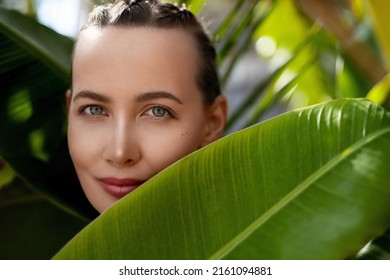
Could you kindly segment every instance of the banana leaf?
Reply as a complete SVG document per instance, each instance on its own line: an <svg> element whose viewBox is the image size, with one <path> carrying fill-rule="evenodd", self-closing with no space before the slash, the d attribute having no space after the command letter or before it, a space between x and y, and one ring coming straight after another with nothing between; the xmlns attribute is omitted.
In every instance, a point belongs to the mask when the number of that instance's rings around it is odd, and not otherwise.
<svg viewBox="0 0 390 280"><path fill-rule="evenodd" d="M0 156L8 162L19 177L58 206L70 213L92 218L96 216L95 212L87 201L83 194L72 166L67 148L66 135L65 91L69 86L70 61L73 44L72 40L57 33L34 20L15 11L7 10L0 7L0 82L1 86L0 99Z"/></svg>
<svg viewBox="0 0 390 280"><path fill-rule="evenodd" d="M388 231L377 239L371 242L366 246L357 254L356 259L363 260L390 260L390 230L386 230Z"/></svg>
<svg viewBox="0 0 390 280"><path fill-rule="evenodd" d="M365 99L354 100L347 99L330 102L287 113L226 137L186 157L159 174L118 202L86 227L55 255L54 259L340 259L353 258L369 241L385 232L390 225L390 114L380 107Z"/></svg>
<svg viewBox="0 0 390 280"><path fill-rule="evenodd" d="M88 221L71 215L49 202L44 196L33 189L20 179L16 179L10 184L0 189L0 242L1 246L0 255L0 259L24 260L33 259L49 259L81 229L87 225Z"/></svg>

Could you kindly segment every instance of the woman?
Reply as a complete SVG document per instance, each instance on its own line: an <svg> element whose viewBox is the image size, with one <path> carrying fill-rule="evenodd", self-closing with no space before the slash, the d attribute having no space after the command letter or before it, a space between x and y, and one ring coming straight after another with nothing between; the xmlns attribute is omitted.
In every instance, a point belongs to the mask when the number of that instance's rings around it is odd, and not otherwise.
<svg viewBox="0 0 390 280"><path fill-rule="evenodd" d="M96 7L89 16L85 25L79 35L73 55L72 76L72 87L67 96L69 126L68 131L69 150L79 179L87 198L98 211L102 212L156 174L174 162L219 138L223 132L227 113L227 102L225 97L220 94L218 76L215 64L215 50L201 25L189 10L157 1L121 1Z"/></svg>

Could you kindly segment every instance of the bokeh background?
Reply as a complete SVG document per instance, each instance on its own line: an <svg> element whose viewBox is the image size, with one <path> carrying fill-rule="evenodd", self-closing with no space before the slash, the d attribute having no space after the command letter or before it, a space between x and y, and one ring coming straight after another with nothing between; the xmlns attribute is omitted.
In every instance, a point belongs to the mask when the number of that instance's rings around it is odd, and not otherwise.
<svg viewBox="0 0 390 280"><path fill-rule="evenodd" d="M216 46L218 53L218 63L223 91L229 99L229 120L226 130L226 135L288 111L339 98L368 98L386 108L390 107L388 70L390 50L388 28L390 23L386 12L390 10L390 2L383 0L266 0L253 1L232 0L190 0L186 1L170 1L186 6L203 19ZM0 225L0 259L48 259L76 233L98 214L91 208L81 192L66 150L66 124L64 108L64 93L69 86L70 56L74 40L87 15L94 5L108 1L72 0L1 0L0 5Z"/></svg>

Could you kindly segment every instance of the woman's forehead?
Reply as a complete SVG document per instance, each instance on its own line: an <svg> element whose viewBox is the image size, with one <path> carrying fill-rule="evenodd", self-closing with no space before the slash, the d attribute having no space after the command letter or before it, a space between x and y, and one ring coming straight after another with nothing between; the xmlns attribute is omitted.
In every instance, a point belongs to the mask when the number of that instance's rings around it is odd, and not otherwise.
<svg viewBox="0 0 390 280"><path fill-rule="evenodd" d="M79 36L76 48L76 56L81 50L82 54L98 50L110 52L117 50L121 50L130 52L135 51L142 52L143 49L148 49L149 46L153 46L162 53L166 54L174 52L178 55L184 55L197 56L197 49L195 41L191 34L187 33L184 29L176 28L136 27L106 27L102 28L92 27L82 31Z"/></svg>
<svg viewBox="0 0 390 280"><path fill-rule="evenodd" d="M95 65L100 62L104 62L108 65L122 66L126 67L130 66L134 67L143 65L150 68L179 67L186 71L192 70L196 72L199 59L199 53L194 39L182 29L163 29L148 27L126 28L111 27L101 28L89 28L81 32L80 36L75 49L73 66L77 67L77 63L81 61L85 63L89 61Z"/></svg>
<svg viewBox="0 0 390 280"><path fill-rule="evenodd" d="M135 88L139 87L139 90L154 90L158 89L183 91L187 90L191 92L198 91L196 82L198 59L198 54L194 39L181 29L171 29L147 28L143 27L131 28L106 27L101 29L97 28L89 28L81 32L76 48L73 64L73 86L78 87L88 87L92 85L98 87L103 91L113 90L113 86L119 90L130 87Z"/></svg>

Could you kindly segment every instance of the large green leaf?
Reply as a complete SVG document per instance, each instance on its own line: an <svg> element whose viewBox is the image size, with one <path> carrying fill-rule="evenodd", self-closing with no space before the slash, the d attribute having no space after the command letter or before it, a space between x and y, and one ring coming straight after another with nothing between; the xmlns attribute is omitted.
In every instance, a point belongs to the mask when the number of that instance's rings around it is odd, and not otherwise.
<svg viewBox="0 0 390 280"><path fill-rule="evenodd" d="M380 107L366 100L339 100L288 113L229 136L183 159L150 180L141 187L120 201L90 224L54 257L58 259L342 259L354 256L365 244L386 230L390 225L390 172L390 115Z"/></svg>
<svg viewBox="0 0 390 280"><path fill-rule="evenodd" d="M6 37L12 40L25 50L57 72L58 76L67 83L69 79L69 75L71 66L70 59L70 54L73 44L73 40L61 35L46 27L37 23L33 18L21 15L21 14L15 11L0 8L0 30ZM15 57L2 52L3 58L9 58L5 60L11 62ZM14 55L18 53L19 49L14 49ZM2 65L3 67L4 60L3 59ZM8 41L6 38L4 42Z"/></svg>
<svg viewBox="0 0 390 280"><path fill-rule="evenodd" d="M23 179L45 196L68 211L80 213L85 216L94 217L94 211L85 198L83 194L72 166L67 148L66 136L65 92L69 85L70 61L73 41L40 24L29 17L0 7L0 82L1 86L0 99L0 156L10 164L18 176Z"/></svg>
<svg viewBox="0 0 390 280"><path fill-rule="evenodd" d="M372 242L371 242L360 251L356 257L356 259L373 260L389 260L390 258L390 228L386 233L381 236L377 239Z"/></svg>
<svg viewBox="0 0 390 280"><path fill-rule="evenodd" d="M11 184L0 189L0 242L1 246L0 255L0 259L48 259L54 255L62 246L88 223L86 219L81 219L64 211L52 204L42 195L30 188L23 182L17 179Z"/></svg>

